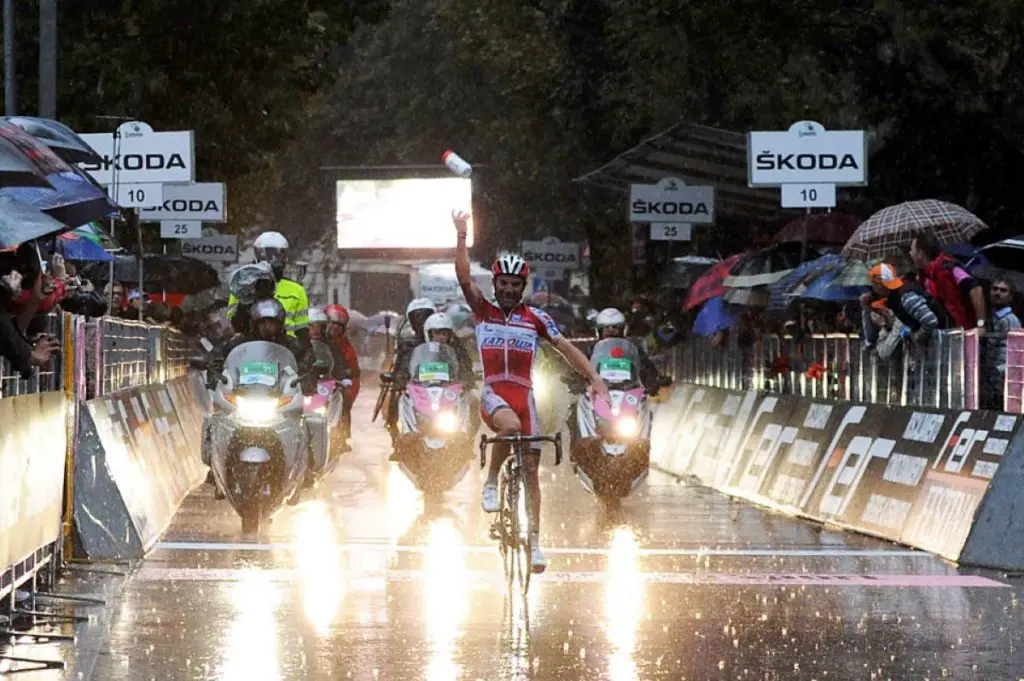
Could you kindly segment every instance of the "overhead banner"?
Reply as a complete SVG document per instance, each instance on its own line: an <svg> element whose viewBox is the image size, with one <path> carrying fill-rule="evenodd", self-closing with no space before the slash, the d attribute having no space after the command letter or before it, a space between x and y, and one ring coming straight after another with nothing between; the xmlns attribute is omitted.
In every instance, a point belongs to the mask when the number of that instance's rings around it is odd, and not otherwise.
<svg viewBox="0 0 1024 681"><path fill-rule="evenodd" d="M181 240L181 255L210 262L235 263L238 259L238 237L233 235L223 235L219 236L209 236L196 239Z"/></svg>
<svg viewBox="0 0 1024 681"><path fill-rule="evenodd" d="M677 178L667 177L655 184L631 184L628 217L630 222L649 223L661 223L712 224L715 220L715 191L713 186L689 186Z"/></svg>
<svg viewBox="0 0 1024 681"><path fill-rule="evenodd" d="M533 271L552 270L575 270L580 269L580 245L576 242L563 242L552 236L539 241L523 241L521 245L523 256Z"/></svg>
<svg viewBox="0 0 1024 681"><path fill-rule="evenodd" d="M819 123L812 121L798 121L786 131L753 131L748 133L748 184L752 187L773 187L785 185L810 185L861 186L867 184L867 151L864 131L828 131Z"/></svg>
<svg viewBox="0 0 1024 681"><path fill-rule="evenodd" d="M168 184L164 186L162 202L157 206L140 211L139 218L142 222L171 220L178 221L197 221L219 223L226 222L226 192L224 183L195 183L193 184Z"/></svg>
<svg viewBox="0 0 1024 681"><path fill-rule="evenodd" d="M99 184L107 186L117 183L191 183L195 180L194 140L193 131L153 132L146 123L134 122L120 126L120 139L116 140L114 133L87 133L79 136L103 158L98 164L84 163L79 166L92 176Z"/></svg>

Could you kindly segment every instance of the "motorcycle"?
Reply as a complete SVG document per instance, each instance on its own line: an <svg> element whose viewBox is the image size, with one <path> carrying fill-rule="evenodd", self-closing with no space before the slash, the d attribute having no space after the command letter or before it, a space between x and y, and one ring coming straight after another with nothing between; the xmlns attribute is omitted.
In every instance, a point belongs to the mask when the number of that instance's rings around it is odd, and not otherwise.
<svg viewBox="0 0 1024 681"><path fill-rule="evenodd" d="M396 443L399 453L399 465L404 474L426 495L439 495L453 488L466 475L473 457L471 419L468 393L457 379L458 359L453 348L443 343L427 342L416 347L411 355L409 365L409 379L399 399L398 437ZM394 382L394 374L382 374L382 380Z"/></svg>
<svg viewBox="0 0 1024 681"><path fill-rule="evenodd" d="M303 398L303 411L311 438L311 449L313 458L311 472L314 482L323 479L333 471L343 451L345 435L342 422L343 406L342 386L340 382L330 377L333 366L333 356L329 347L321 340L312 340L311 343L316 363L324 372L324 376L318 380L316 392L312 395Z"/></svg>
<svg viewBox="0 0 1024 681"><path fill-rule="evenodd" d="M609 388L611 403L596 397L592 389L587 389L580 397L575 407L576 435L571 446L574 472L584 487L608 505L613 506L633 492L646 478L649 472L650 437L652 412L645 389L638 377L639 353L634 343L622 338L609 338L598 342L593 348L590 362Z"/></svg>
<svg viewBox="0 0 1024 681"><path fill-rule="evenodd" d="M297 501L312 461L325 461L325 456L310 456L310 431L303 413L303 398L296 359L288 349L278 344L253 340L237 346L227 355L221 377L213 393L214 413L208 417L205 432L211 470L220 496L226 497L240 516L243 534L258 533L284 503ZM326 373L318 361L314 368L318 374Z"/></svg>

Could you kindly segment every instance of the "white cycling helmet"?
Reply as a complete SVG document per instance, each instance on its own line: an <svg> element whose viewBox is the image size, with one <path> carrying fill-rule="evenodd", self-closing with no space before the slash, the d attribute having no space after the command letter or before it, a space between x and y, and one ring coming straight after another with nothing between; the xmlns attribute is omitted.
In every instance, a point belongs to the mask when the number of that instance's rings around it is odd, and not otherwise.
<svg viewBox="0 0 1024 681"><path fill-rule="evenodd" d="M327 315L323 309L318 307L308 308L308 320L310 324L319 323L328 323L329 320Z"/></svg>
<svg viewBox="0 0 1024 681"><path fill-rule="evenodd" d="M406 310L406 319L411 321L410 317L413 312L429 310L432 315L436 312L436 308L433 302L428 298L416 298L409 303Z"/></svg>
<svg viewBox="0 0 1024 681"><path fill-rule="evenodd" d="M622 326L624 330L626 323L626 319L623 313L617 309L613 308L606 308L597 314L595 321L595 325L598 333L600 334L602 330L608 327Z"/></svg>
<svg viewBox="0 0 1024 681"><path fill-rule="evenodd" d="M436 331L446 330L454 333L454 326L451 317L445 313L441 312L432 314L425 322L424 327L424 331L428 338L431 331Z"/></svg>

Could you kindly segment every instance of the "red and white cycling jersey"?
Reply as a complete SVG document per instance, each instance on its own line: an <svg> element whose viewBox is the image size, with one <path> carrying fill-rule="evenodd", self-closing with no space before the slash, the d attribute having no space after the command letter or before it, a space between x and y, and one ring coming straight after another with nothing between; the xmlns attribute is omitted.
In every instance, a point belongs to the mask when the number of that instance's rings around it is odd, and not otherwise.
<svg viewBox="0 0 1024 681"><path fill-rule="evenodd" d="M511 383L531 388L532 367L540 338L554 343L562 336L554 320L545 311L521 303L507 317L497 305L483 299L474 301L467 295L475 314L477 343L481 358L485 383Z"/></svg>

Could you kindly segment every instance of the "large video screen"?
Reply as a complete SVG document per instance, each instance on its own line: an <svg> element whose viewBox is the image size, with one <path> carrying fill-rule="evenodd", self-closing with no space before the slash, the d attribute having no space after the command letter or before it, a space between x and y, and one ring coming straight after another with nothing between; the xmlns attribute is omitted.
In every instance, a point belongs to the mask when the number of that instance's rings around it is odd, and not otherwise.
<svg viewBox="0 0 1024 681"><path fill-rule="evenodd" d="M336 182L337 212L337 244L339 249L361 250L412 249L454 249L456 245L456 233L450 216L453 210L471 211L472 186L470 178L446 177L362 180L341 180ZM473 226L471 221L467 245L473 245Z"/></svg>

